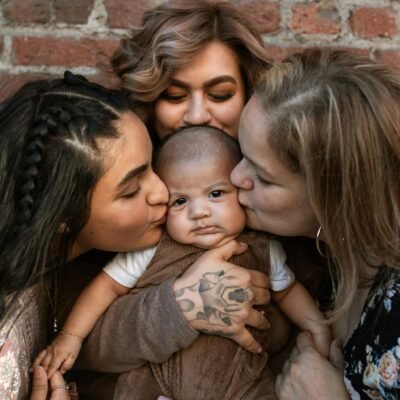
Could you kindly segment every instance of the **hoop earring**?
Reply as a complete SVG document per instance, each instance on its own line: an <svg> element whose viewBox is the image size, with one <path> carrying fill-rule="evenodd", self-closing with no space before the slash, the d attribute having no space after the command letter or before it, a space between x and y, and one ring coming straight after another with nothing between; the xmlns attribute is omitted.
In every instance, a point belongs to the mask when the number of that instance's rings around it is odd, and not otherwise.
<svg viewBox="0 0 400 400"><path fill-rule="evenodd" d="M322 257L326 257L326 254L323 253L320 246L320 238L322 230L322 226L320 226L317 232L316 239L316 247L318 252Z"/></svg>

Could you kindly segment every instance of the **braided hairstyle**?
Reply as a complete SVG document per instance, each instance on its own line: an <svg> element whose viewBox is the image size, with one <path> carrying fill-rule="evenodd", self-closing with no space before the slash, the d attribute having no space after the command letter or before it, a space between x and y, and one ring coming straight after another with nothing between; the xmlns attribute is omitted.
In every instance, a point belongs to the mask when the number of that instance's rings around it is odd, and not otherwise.
<svg viewBox="0 0 400 400"><path fill-rule="evenodd" d="M91 194L96 184L104 172L103 157L98 141L105 139L115 139L119 136L114 124L123 112L128 111L128 107L123 97L119 92L108 90L68 71L63 79L41 80L28 83L2 105L0 112L0 320L4 317L8 304L24 289L42 280L50 273L65 265L68 253L79 232L89 219Z"/></svg>

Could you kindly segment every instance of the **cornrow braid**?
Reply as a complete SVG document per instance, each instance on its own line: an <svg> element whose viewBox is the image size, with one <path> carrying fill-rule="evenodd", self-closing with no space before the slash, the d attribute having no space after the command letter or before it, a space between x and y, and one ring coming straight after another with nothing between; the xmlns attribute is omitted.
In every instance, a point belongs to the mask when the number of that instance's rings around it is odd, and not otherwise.
<svg viewBox="0 0 400 400"><path fill-rule="evenodd" d="M59 125L67 125L70 121L72 117L70 111L66 110L59 106L47 108L45 113L39 115L33 125L33 128L27 136L26 144L25 157L23 158L20 176L20 186L17 205L16 229L22 229L26 227L32 217L34 206L36 184L40 171L43 160L45 144L49 136L56 133ZM78 109L78 115L82 114Z"/></svg>
<svg viewBox="0 0 400 400"><path fill-rule="evenodd" d="M75 240L89 218L92 192L104 173L104 149L101 143L119 139L119 131L116 123L124 113L130 111L126 100L120 92L108 89L66 71L64 79L37 80L29 82L3 103L0 109L0 314L0 320L5 316L16 298L25 288L44 281L66 264ZM60 228L64 226L68 229L61 234Z"/></svg>

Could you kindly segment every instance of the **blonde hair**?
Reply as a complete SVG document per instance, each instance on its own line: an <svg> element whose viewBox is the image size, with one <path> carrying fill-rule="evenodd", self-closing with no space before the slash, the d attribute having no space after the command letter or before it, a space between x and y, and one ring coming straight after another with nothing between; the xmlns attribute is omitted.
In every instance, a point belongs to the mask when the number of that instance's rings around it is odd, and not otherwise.
<svg viewBox="0 0 400 400"><path fill-rule="evenodd" d="M367 281L363 278L369 266L387 266L400 268L400 242L399 238L400 216L400 76L388 68L369 59L341 51L311 50L299 55L295 55L265 73L256 89L256 94L261 101L271 123L269 143L280 155L283 161L291 170L304 176L311 205L323 230L324 239L332 256L332 269L336 284L334 319L338 317L351 303L359 286Z"/></svg>
<svg viewBox="0 0 400 400"><path fill-rule="evenodd" d="M196 55L208 44L213 41L220 41L233 50L237 58L245 85L247 98L251 95L253 86L264 69L271 64L267 57L260 33L252 25L234 6L226 2L203 0L179 0L164 3L145 12L142 21L142 26L134 29L130 38L122 40L120 45L112 57L111 64L114 73L120 80L120 86L129 99L132 106L145 122L149 122L153 103L168 86L172 75L181 68L188 66Z"/></svg>

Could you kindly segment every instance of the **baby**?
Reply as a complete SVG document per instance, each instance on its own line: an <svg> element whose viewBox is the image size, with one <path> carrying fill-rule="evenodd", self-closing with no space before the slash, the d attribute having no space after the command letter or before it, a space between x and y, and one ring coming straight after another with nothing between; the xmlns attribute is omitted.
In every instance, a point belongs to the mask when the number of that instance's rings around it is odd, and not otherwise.
<svg viewBox="0 0 400 400"><path fill-rule="evenodd" d="M63 373L71 368L79 353L83 340L90 332L99 317L116 298L130 291L138 291L147 286L160 284L169 279L180 276L205 250L218 247L233 239L248 243L249 249L241 256L235 256L231 261L239 265L264 272L269 276L273 302L300 328L311 333L318 349L324 355L328 355L331 338L329 328L312 298L285 264L286 257L280 244L263 233L244 231L246 221L245 213L238 201L237 189L230 181L230 173L241 157L237 141L218 129L204 126L183 128L170 137L162 144L155 161L155 170L168 187L169 198L166 233L157 246L137 252L118 254L88 286L79 297L59 334L49 346L38 355L33 365L44 365L50 377L58 367ZM226 398L275 399L273 376L267 367L267 353L255 354L248 352L229 339L201 334L189 348L180 351L163 363L146 365L156 387L151 390L177 399L194 398L221 399ZM220 311L207 306L208 300L218 288L218 282L226 277L216 274L205 274L200 292L206 311L205 315L193 315L192 319L221 320ZM231 292L226 295L226 307L234 307L246 293ZM184 307L185 290L194 290L189 287L176 294L178 305ZM135 398L146 398L145 385L141 385ZM264 344L268 333L258 331L259 338Z"/></svg>

